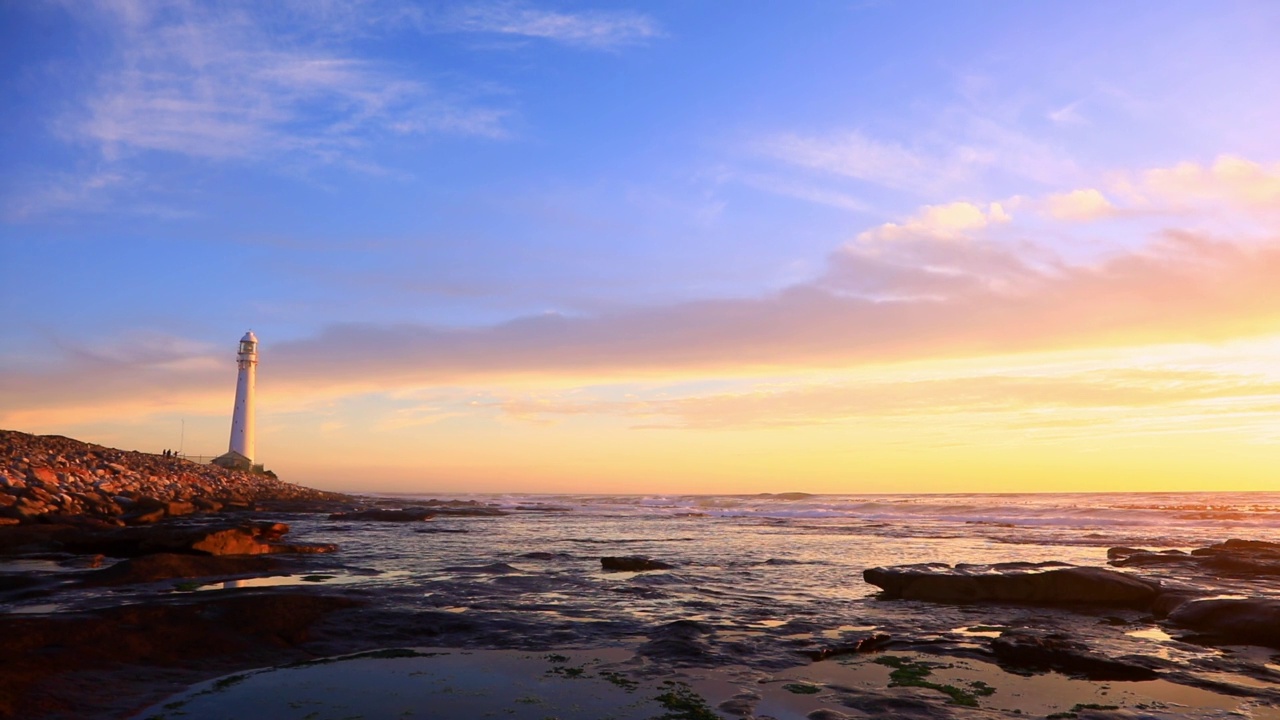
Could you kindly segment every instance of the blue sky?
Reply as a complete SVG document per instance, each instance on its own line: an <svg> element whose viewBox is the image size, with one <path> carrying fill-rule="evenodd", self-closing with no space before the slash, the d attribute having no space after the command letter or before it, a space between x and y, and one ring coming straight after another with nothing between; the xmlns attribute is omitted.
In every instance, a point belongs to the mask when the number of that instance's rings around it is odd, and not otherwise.
<svg viewBox="0 0 1280 720"><path fill-rule="evenodd" d="M558 392L656 397L723 387L758 388L792 372L853 370L870 361L917 361L971 347L995 354L1093 345L1097 339L1072 325L1035 344L994 332L955 338L925 327L886 356L790 332L822 312L799 297L918 298L903 272L986 273L984 283L1017 283L1016 268L1085 268L1149 250L1153 235L1174 229L1258 245L1276 231L1272 191L1280 158L1280 7L1272 3L885 2L604 4L515 2L214 2L104 0L0 4L0 270L0 301L8 319L0 333L0 383L7 427L51 432L67 426L108 441L156 444L177 415L207 417L199 442L220 451L224 358L248 327L263 340L263 358L294 383L276 407L304 413L308 388L338 423L394 415L422 391L450 422L497 422L467 414L468 403L507 407L537 374ZM258 447L304 447L309 437L281 411ZM1151 314L1107 331L1186 341ZM991 251L953 268L955 238L981 232ZM950 296L942 297L939 326L973 321ZM129 419L127 431L100 424L111 415ZM847 317L848 334L874 333ZM1010 320L1041 328L1045 316Z"/></svg>

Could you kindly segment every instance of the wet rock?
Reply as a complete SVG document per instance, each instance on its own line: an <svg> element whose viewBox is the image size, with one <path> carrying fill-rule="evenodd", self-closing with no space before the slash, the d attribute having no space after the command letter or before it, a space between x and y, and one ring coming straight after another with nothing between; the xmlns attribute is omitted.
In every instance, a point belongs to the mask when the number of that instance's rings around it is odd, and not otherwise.
<svg viewBox="0 0 1280 720"><path fill-rule="evenodd" d="M870 717L879 717L901 719L909 718L913 720L931 720L935 718L949 718L953 716L948 708L936 702L912 696L917 692L913 689L903 688L891 693L877 693L847 689L840 695L840 704L858 710Z"/></svg>
<svg viewBox="0 0 1280 720"><path fill-rule="evenodd" d="M142 525L155 523L165 518L165 511L162 507L157 509L141 511L126 514L121 519L126 523L132 525Z"/></svg>
<svg viewBox="0 0 1280 720"><path fill-rule="evenodd" d="M1189 566L1213 576L1243 575L1247 576L1280 575L1280 544L1270 542L1231 539L1221 543L1193 550L1190 554L1177 550L1156 551L1131 548L1113 548L1108 551L1110 565L1122 567L1173 565Z"/></svg>
<svg viewBox="0 0 1280 720"><path fill-rule="evenodd" d="M555 553L540 551L535 551L522 554L518 556L522 559L545 561L554 560L558 559L563 560L572 559L572 555L565 553Z"/></svg>
<svg viewBox="0 0 1280 720"><path fill-rule="evenodd" d="M1195 563L1196 559L1188 553L1178 550L1153 551L1144 549L1120 547L1108 549L1109 564L1119 567L1169 565Z"/></svg>
<svg viewBox="0 0 1280 720"><path fill-rule="evenodd" d="M1177 589L1169 591L1161 592L1152 603L1151 611L1155 618L1164 618L1183 604L1187 602L1204 596L1204 592L1188 589Z"/></svg>
<svg viewBox="0 0 1280 720"><path fill-rule="evenodd" d="M715 631L710 626L700 622L688 620L679 620L659 626L648 633L651 639L637 648L637 653L654 659L671 663L700 663L712 660L717 657L703 637L711 634Z"/></svg>
<svg viewBox="0 0 1280 720"><path fill-rule="evenodd" d="M159 553L124 560L108 568L87 574L81 584L88 586L113 586L151 582L179 578L220 577L269 574L279 569L278 560L260 556L209 556L169 553Z"/></svg>
<svg viewBox="0 0 1280 720"><path fill-rule="evenodd" d="M1206 634L1223 641L1280 648L1280 600L1269 598L1207 598L1184 602L1169 614L1168 620L1171 624Z"/></svg>
<svg viewBox="0 0 1280 720"><path fill-rule="evenodd" d="M147 688L138 684L137 676L195 678L308 657L296 647L310 639L312 626L329 614L362 604L347 598L295 592L256 592L233 596L203 597L187 596L176 602L126 605L92 612L37 616L0 615L0 634L6 651L0 654L0 717L27 718L62 717L130 717L141 704L135 694Z"/></svg>
<svg viewBox="0 0 1280 720"><path fill-rule="evenodd" d="M737 717L749 718L754 716L754 711L761 698L759 694L752 692L743 692L719 703L717 709L726 714Z"/></svg>
<svg viewBox="0 0 1280 720"><path fill-rule="evenodd" d="M951 603L994 602L1039 605L1062 605L1083 604L1143 608L1148 607L1156 596L1160 583L1101 568L1078 567L1055 563L1008 563L992 565L958 565L954 567L939 563L870 568L864 571L865 581L881 588L886 598Z"/></svg>
<svg viewBox="0 0 1280 720"><path fill-rule="evenodd" d="M827 708L822 708L809 713L805 716L807 720L852 720L853 716Z"/></svg>
<svg viewBox="0 0 1280 720"><path fill-rule="evenodd" d="M43 585L48 582L47 578L43 578L33 573L0 573L0 593L26 589Z"/></svg>
<svg viewBox="0 0 1280 720"><path fill-rule="evenodd" d="M674 565L661 561L641 556L607 556L600 559L602 569L606 571L637 572L668 569L674 569Z"/></svg>
<svg viewBox="0 0 1280 720"><path fill-rule="evenodd" d="M1027 630L1006 631L991 642L991 650L1004 667L1020 670L1046 671L1050 670L1098 681L1121 680L1135 681L1155 679L1160 675L1149 666L1150 659L1136 656L1116 658L1106 657L1091 650L1086 644L1059 633L1050 633Z"/></svg>
<svg viewBox="0 0 1280 720"><path fill-rule="evenodd" d="M881 648L892 640L891 636L885 633L869 633L860 637L833 645L829 645L814 649L803 650L799 652L815 661L819 661L838 656L873 651Z"/></svg>

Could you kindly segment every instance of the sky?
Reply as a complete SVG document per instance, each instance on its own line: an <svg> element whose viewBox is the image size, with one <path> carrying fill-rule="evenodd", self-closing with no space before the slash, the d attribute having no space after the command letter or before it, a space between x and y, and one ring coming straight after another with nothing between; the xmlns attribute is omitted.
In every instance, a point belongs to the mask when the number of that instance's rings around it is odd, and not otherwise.
<svg viewBox="0 0 1280 720"><path fill-rule="evenodd" d="M227 451L239 336L251 328L259 338L257 460L295 483L349 491L661 493L1280 490L1280 63L1280 5L1266 0L1202 3L822 1L807 3L641 2L31 0L0 5L0 427L147 451L213 455Z"/></svg>

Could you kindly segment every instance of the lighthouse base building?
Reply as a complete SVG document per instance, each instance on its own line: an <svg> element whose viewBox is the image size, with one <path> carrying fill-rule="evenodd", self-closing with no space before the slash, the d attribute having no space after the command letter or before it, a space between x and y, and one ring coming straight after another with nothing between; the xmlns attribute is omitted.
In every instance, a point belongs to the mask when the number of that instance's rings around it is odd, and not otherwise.
<svg viewBox="0 0 1280 720"><path fill-rule="evenodd" d="M232 451L230 451L220 456L213 458L210 462L215 465L228 469L250 471L255 467L251 459Z"/></svg>

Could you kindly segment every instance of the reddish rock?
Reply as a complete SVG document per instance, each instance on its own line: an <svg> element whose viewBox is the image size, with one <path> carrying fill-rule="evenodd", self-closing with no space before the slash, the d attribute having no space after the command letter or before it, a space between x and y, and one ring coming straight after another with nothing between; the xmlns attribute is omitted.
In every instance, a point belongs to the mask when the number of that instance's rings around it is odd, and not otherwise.
<svg viewBox="0 0 1280 720"><path fill-rule="evenodd" d="M154 509L154 510L131 513L122 518L127 524L136 525L150 524L157 522L165 517L165 509Z"/></svg>
<svg viewBox="0 0 1280 720"><path fill-rule="evenodd" d="M156 520L155 509L175 517L197 511L216 512L226 508L247 509L267 503L322 503L351 502L349 497L284 483L272 474L240 472L153 454L124 451L84 443L58 436L37 436L0 429L0 494L12 500L23 496L31 502L21 508L5 511L4 516L35 523L48 513L81 514L103 517L130 515L129 522L144 523ZM0 502L0 509L16 507L16 502Z"/></svg>
<svg viewBox="0 0 1280 720"><path fill-rule="evenodd" d="M87 586L110 586L151 582L176 578L219 577L268 574L278 570L277 560L259 556L216 557L171 553L159 553L124 560L110 567L88 575L82 583Z"/></svg>
<svg viewBox="0 0 1280 720"><path fill-rule="evenodd" d="M43 466L41 467L35 467L31 468L28 474L28 480L36 482L49 487L59 487L60 485L56 472L51 468Z"/></svg>

